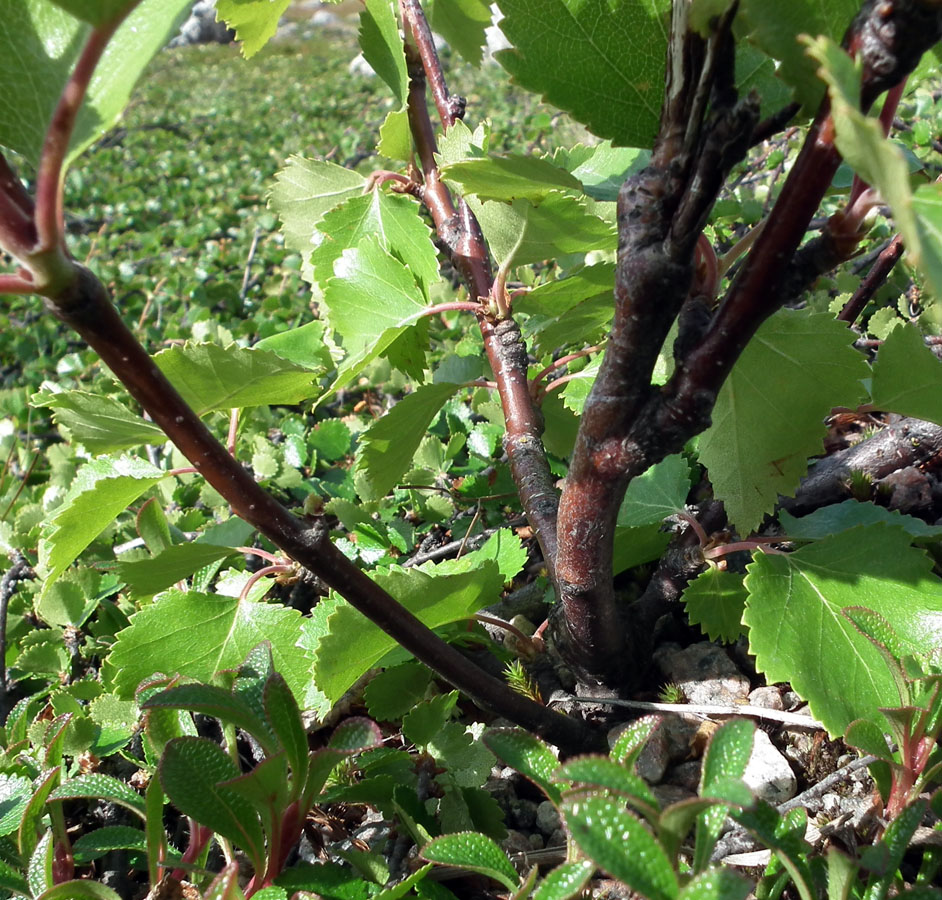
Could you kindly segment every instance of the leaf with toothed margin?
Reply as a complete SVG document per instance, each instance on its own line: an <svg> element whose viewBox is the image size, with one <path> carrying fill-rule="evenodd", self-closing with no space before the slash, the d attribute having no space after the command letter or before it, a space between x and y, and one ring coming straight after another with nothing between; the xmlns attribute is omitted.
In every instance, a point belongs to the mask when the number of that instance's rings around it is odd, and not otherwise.
<svg viewBox="0 0 942 900"><path fill-rule="evenodd" d="M280 18L290 4L290 0L216 0L216 17L218 21L223 21L236 32L236 37L242 44L242 53L247 59L252 57L275 35Z"/></svg>

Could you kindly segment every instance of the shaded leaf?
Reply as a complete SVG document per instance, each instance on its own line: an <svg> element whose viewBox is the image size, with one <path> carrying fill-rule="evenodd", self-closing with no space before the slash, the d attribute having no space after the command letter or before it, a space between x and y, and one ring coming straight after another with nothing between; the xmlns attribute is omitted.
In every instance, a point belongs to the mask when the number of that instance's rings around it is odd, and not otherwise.
<svg viewBox="0 0 942 900"><path fill-rule="evenodd" d="M942 526L932 526L920 519L878 506L869 501L862 502L849 499L837 504L829 505L804 516L796 518L786 511L779 513L781 526L788 537L801 540L818 540L857 526L874 524L881 522L900 528L913 538L927 538L942 535Z"/></svg>
<svg viewBox="0 0 942 900"><path fill-rule="evenodd" d="M690 623L699 625L711 640L717 640L729 643L735 642L743 632L742 618L747 598L743 574L711 566L701 573L684 588L682 596Z"/></svg>
<svg viewBox="0 0 942 900"><path fill-rule="evenodd" d="M431 28L440 35L471 65L476 66L480 64L486 39L486 31L491 21L491 13L488 3L483 0L433 0L429 17Z"/></svg>
<svg viewBox="0 0 942 900"><path fill-rule="evenodd" d="M505 764L513 768L537 785L558 808L561 801L561 792L553 777L559 766L559 760L547 744L538 738L520 729L493 728L485 732L483 739L485 745Z"/></svg>
<svg viewBox="0 0 942 900"><path fill-rule="evenodd" d="M630 482L618 513L617 524L623 527L639 526L659 523L684 508L690 488L690 467L681 453L667 457Z"/></svg>

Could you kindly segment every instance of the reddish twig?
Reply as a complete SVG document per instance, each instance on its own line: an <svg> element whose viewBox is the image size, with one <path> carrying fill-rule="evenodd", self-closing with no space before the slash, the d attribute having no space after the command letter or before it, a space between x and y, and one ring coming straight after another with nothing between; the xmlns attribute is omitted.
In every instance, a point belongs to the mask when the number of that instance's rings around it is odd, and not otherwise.
<svg viewBox="0 0 942 900"><path fill-rule="evenodd" d="M901 237L898 233L880 253L867 275L860 283L854 293L837 316L838 320L851 324L855 322L878 289L884 284L903 253L904 247Z"/></svg>

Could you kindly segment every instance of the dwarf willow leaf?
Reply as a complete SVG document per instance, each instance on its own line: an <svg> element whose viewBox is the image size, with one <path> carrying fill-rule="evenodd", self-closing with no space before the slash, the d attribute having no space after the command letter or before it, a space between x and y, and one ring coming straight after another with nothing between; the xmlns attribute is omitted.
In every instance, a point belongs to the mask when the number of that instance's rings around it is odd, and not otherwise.
<svg viewBox="0 0 942 900"><path fill-rule="evenodd" d="M188 343L183 346L174 346L160 352L153 358L158 366L191 407L201 416L211 411L254 406L296 403L316 393L318 389L312 383L316 374L309 369L290 362L269 351L231 346L225 348L211 343Z"/></svg>
<svg viewBox="0 0 942 900"><path fill-rule="evenodd" d="M208 681L219 671L239 666L251 650L263 641L269 641L276 667L297 696L302 696L307 679L307 663L303 652L295 646L301 615L295 610L273 604L232 597L191 592L170 591L133 615L130 626L119 633L109 660L109 672L118 697L132 697L139 682L157 672L183 675Z"/></svg>
<svg viewBox="0 0 942 900"><path fill-rule="evenodd" d="M274 36L281 16L290 4L290 0L216 0L216 19L224 22L236 32L236 38L242 42L242 53L247 58L252 57Z"/></svg>
<svg viewBox="0 0 942 900"><path fill-rule="evenodd" d="M713 425L700 437L700 461L706 465L717 496L723 500L729 517L743 534L753 529L774 506L778 495L792 492L807 469L807 458L820 450L825 431L824 419L837 404L855 408L863 397L862 380L870 374L864 359L853 347L854 334L829 315L785 309L768 320L745 349L719 394L713 414Z"/></svg>
<svg viewBox="0 0 942 900"><path fill-rule="evenodd" d="M118 779L101 773L93 773L79 776L66 782L51 792L49 799L68 799L89 798L102 799L119 805L145 818L145 799L132 788Z"/></svg>
<svg viewBox="0 0 942 900"><path fill-rule="evenodd" d="M484 736L484 743L492 753L506 765L510 766L536 784L557 807L561 801L561 792L559 786L553 782L553 776L559 767L559 760L547 744L538 738L522 730L505 728L487 730Z"/></svg>
<svg viewBox="0 0 942 900"><path fill-rule="evenodd" d="M789 681L832 735L841 735L852 720L865 718L882 725L879 708L899 705L899 695L894 679L879 649L859 631L842 611L845 607L863 606L880 615L908 643L911 653L926 653L938 644L942 626L942 581L931 574L931 561L923 551L912 548L909 536L900 528L877 524L846 530L785 556L759 554L749 567L745 585L750 595L743 620L750 628L750 651L756 655L757 667L772 681Z"/></svg>
<svg viewBox="0 0 942 900"><path fill-rule="evenodd" d="M143 460L125 457L101 457L80 468L65 499L55 512L39 544L39 566L45 577L43 592L47 591L55 581L79 555L121 512L161 479L165 473Z"/></svg>
<svg viewBox="0 0 942 900"><path fill-rule="evenodd" d="M21 154L35 167L51 116L61 92L90 33L90 27L49 0L0 0L0 82L3 86L3 101L0 105L0 144ZM191 0L144 0L128 16L106 48L92 78L72 135L66 157L67 165L112 126L124 108L137 79L151 58L174 34L191 6ZM108 0L107 5L89 4L84 18L91 21L114 11L116 0Z"/></svg>
<svg viewBox="0 0 942 900"><path fill-rule="evenodd" d="M498 4L505 17L499 26L515 48L496 54L499 61L521 86L543 95L546 100L569 113L598 136L632 147L650 147L656 134L663 89L670 0L499 0Z"/></svg>

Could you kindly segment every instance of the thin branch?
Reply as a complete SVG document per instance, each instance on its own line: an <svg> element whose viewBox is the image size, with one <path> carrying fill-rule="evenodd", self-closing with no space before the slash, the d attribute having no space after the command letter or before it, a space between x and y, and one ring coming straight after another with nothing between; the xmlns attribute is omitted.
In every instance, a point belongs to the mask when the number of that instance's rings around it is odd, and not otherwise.
<svg viewBox="0 0 942 900"><path fill-rule="evenodd" d="M400 0L407 39L405 49L410 79L408 102L409 122L424 178L422 198L431 215L438 235L473 299L493 297L494 285L487 248L479 224L467 204L461 199L456 206L446 185L441 181L435 160L436 142L426 99L426 83L431 84L442 123L447 127L456 121L458 105L449 94L424 13L418 0ZM511 317L493 319L482 306L476 313L488 359L495 376L506 424L504 447L523 508L538 540L550 572L554 570L557 553L556 524L558 497L542 441L543 419L530 394L527 377L528 363L526 346L516 321Z"/></svg>
<svg viewBox="0 0 942 900"><path fill-rule="evenodd" d="M0 245L13 256L19 259L24 257L34 250L37 241L36 230L33 222L34 210L32 201L16 174L9 165L4 156L0 153Z"/></svg>
<svg viewBox="0 0 942 900"><path fill-rule="evenodd" d="M111 22L93 29L71 74L63 89L48 128L42 150L37 174L35 219L39 251L49 251L64 242L63 195L63 167L76 120L94 71L112 36L131 7L129 4L127 10Z"/></svg>
<svg viewBox="0 0 942 900"><path fill-rule="evenodd" d="M851 324L855 322L880 287L885 283L893 269L903 254L904 246L901 237L898 233L880 253L867 275L860 283L852 296L847 302L837 317L841 321Z"/></svg>

